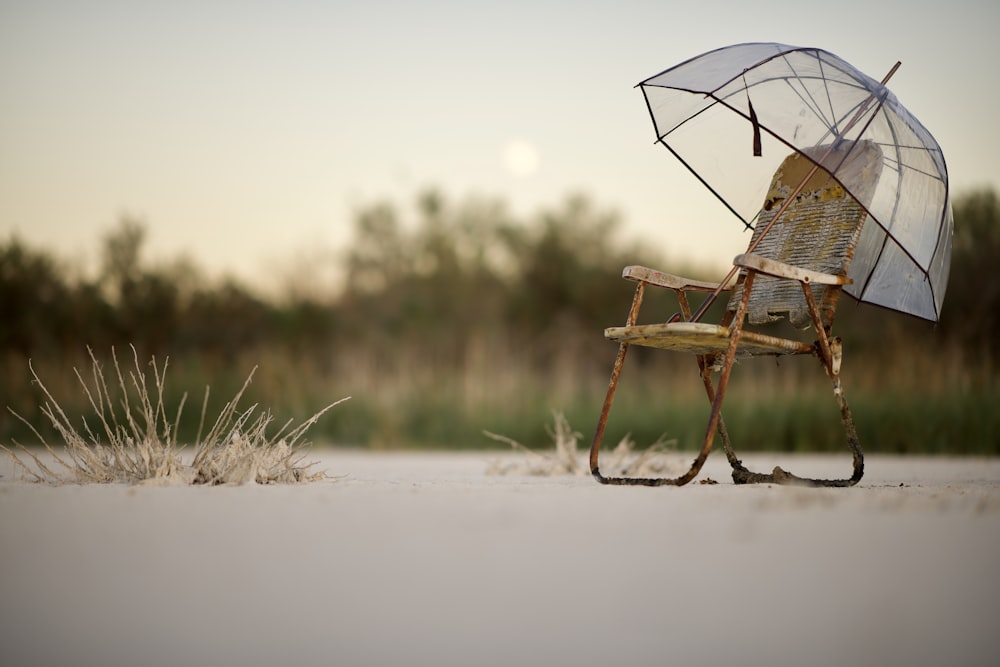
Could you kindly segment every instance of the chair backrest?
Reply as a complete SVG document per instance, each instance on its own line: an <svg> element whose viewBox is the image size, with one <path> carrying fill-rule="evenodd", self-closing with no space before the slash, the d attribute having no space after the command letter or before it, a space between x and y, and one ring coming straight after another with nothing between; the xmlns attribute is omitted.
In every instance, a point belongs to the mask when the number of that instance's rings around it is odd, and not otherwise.
<svg viewBox="0 0 1000 667"><path fill-rule="evenodd" d="M844 141L834 146L819 146L806 150L807 158L797 152L786 158L775 174L762 209L758 217L750 246L754 244L790 195L807 176L815 163L828 166L838 174L839 182L821 167L816 171L755 248L753 253L799 267L836 275L846 275L863 226L868 216L865 207L869 204L882 169L882 150L872 141ZM762 324L787 316L794 326L802 326L811 322L805 297L800 284L759 274L754 280L748 308L748 320L754 324ZM825 326L830 327L842 287L813 285L812 289ZM734 289L728 308L733 312L742 295L743 271Z"/></svg>

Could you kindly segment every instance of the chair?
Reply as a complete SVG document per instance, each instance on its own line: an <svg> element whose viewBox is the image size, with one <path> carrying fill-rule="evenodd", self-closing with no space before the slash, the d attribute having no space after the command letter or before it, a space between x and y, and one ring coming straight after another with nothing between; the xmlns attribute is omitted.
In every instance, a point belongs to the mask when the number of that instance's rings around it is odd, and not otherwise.
<svg viewBox="0 0 1000 667"><path fill-rule="evenodd" d="M716 432L720 437L736 483L770 483L818 486L853 486L863 477L863 456L854 423L839 380L843 346L831 333L837 304L844 286L853 283L847 274L867 215L866 209L882 169L882 152L874 142L844 142L815 148L786 157L773 179L747 252L736 257L730 277L739 273L733 286L697 281L638 266L625 267L622 277L637 283L625 326L605 329L605 337L620 344L590 453L591 472L600 483L657 486L686 484L697 475L711 451ZM803 479L776 466L771 473L750 472L735 455L721 410L734 362L739 357L763 356L816 355L832 383L853 460L853 474L847 479ZM687 473L675 478L606 477L599 470L599 450L627 352L632 344L694 354L711 407L702 447ZM661 324L636 324L646 286L674 290L682 312ZM698 322L701 312L693 316L687 293L718 293L728 290L732 292L720 324ZM747 330L746 323L761 325L786 317L794 324L810 326L816 341L808 342ZM819 164L826 165L839 176L835 181ZM720 375L714 384L712 374Z"/></svg>

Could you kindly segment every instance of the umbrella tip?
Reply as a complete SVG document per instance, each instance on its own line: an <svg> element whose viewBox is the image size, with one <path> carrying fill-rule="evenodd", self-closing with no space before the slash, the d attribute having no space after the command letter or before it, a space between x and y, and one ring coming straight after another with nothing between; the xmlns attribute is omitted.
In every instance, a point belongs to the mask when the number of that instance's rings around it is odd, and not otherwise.
<svg viewBox="0 0 1000 667"><path fill-rule="evenodd" d="M886 75L881 82L885 86L901 65L901 61L897 61L894 65Z"/></svg>

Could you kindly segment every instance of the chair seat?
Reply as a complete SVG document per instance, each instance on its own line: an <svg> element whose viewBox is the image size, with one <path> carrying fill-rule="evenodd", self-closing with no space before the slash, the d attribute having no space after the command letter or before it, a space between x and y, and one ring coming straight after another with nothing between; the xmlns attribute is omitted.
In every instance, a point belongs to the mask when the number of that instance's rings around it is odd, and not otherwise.
<svg viewBox="0 0 1000 667"><path fill-rule="evenodd" d="M612 327L605 330L605 337L611 340L642 346L673 350L701 355L723 352L728 348L730 340L730 329L719 325L696 322L676 322L638 325L621 327ZM743 356L810 354L815 352L812 345L804 342L772 336L744 330L741 334L736 354Z"/></svg>

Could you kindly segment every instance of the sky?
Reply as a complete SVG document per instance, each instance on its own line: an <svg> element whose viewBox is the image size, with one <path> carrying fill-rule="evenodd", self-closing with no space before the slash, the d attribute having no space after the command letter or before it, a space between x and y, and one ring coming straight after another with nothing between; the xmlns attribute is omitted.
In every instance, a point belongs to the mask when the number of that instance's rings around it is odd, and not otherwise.
<svg viewBox="0 0 1000 667"><path fill-rule="evenodd" d="M1000 6L993 0L955 0L951 2L842 0L835 3L642 1L437 1L177 0L0 0L0 240L16 237L79 264L95 263L101 238L125 214L145 221L150 262L187 255L213 275L229 274L256 286L274 285L282 272L348 246L355 212L384 199L407 207L417 193L433 186L454 202L473 197L499 198L524 219L579 192L622 215L625 239L643 239L677 261L724 264L746 244L737 221L717 216L718 206L656 141L638 82L699 53L738 42L773 41L827 49L879 80L897 60L903 63L889 87L937 138L948 162L953 194L984 185L1000 189L998 102L995 68L1000 61Z"/></svg>

